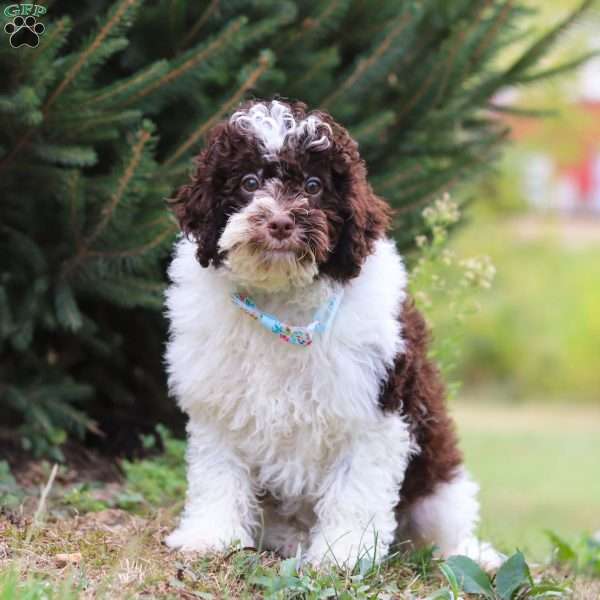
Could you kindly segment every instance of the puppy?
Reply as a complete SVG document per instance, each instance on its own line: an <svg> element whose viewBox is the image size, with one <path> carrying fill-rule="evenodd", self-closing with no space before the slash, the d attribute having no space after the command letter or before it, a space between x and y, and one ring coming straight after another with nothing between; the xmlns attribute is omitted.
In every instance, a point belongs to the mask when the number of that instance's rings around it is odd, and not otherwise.
<svg viewBox="0 0 600 600"><path fill-rule="evenodd" d="M463 467L454 429L444 404L444 388L438 372L427 356L428 329L406 292L407 278L401 257L385 232L389 222L389 206L372 192L356 141L327 112L309 111L302 102L251 101L213 129L197 160L194 174L170 202L184 235L177 243L166 298L171 333L166 355L171 393L188 416L188 491L185 509L178 528L166 539L171 548L204 552L224 549L234 542L271 549L287 557L302 552L305 559L317 564L327 560L350 567L360 558L382 559L395 541L437 545L441 554L466 553L488 567L497 566L498 554L473 536L478 519L477 487Z"/></svg>

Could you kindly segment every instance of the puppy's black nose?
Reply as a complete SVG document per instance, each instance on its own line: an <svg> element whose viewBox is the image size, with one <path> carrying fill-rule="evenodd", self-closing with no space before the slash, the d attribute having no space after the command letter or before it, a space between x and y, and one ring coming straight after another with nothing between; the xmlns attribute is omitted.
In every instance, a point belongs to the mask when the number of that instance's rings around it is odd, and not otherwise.
<svg viewBox="0 0 600 600"><path fill-rule="evenodd" d="M268 221L267 227L271 236L278 240L283 240L290 237L294 228L294 223L290 216L284 215L278 215L273 217Z"/></svg>

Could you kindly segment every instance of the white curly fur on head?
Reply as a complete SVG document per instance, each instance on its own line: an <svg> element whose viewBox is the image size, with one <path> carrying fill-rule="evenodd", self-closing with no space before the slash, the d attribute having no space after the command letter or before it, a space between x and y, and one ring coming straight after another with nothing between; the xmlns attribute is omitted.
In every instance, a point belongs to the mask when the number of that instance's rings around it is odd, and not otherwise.
<svg viewBox="0 0 600 600"><path fill-rule="evenodd" d="M332 144L329 137L332 133L331 127L316 116L310 115L301 121L297 121L287 104L275 100L268 103L256 103L247 109L235 112L230 119L230 123L246 134L255 136L262 147L266 160L276 160L278 153L283 147L302 143L301 149L319 152L327 149Z"/></svg>

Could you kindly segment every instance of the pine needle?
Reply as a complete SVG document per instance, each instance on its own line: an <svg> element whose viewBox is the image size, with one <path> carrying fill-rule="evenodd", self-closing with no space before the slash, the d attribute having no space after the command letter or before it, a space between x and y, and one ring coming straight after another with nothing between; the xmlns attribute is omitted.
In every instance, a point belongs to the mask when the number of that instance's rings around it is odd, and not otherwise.
<svg viewBox="0 0 600 600"><path fill-rule="evenodd" d="M268 54L264 53L259 59L259 64L249 75L243 83L230 98L223 103L218 111L207 120L194 130L190 136L175 150L173 154L164 161L163 166L167 166L178 160L191 147L200 139L205 135L207 131L233 107L237 105L244 96L247 91L251 89L266 70L268 69L272 62Z"/></svg>
<svg viewBox="0 0 600 600"><path fill-rule="evenodd" d="M327 107L333 104L346 90L354 85L389 49L392 45L394 41L411 21L410 15L405 14L400 20L397 26L393 28L384 38L377 48L371 54L369 58L359 61L354 71L341 85L337 87L336 91L328 96L322 103L323 107Z"/></svg>
<svg viewBox="0 0 600 600"><path fill-rule="evenodd" d="M102 216L91 234L85 240L83 246L90 247L101 234L104 230L111 218L116 208L122 199L130 181L134 175L141 159L143 149L145 145L151 138L151 132L145 129L141 129L137 134L138 139L131 151L131 157L127 166L121 178L119 179L116 190L108 203L102 210Z"/></svg>
<svg viewBox="0 0 600 600"><path fill-rule="evenodd" d="M45 114L64 91L73 81L94 51L98 48L111 32L128 10L142 0L122 0L121 4L118 5L111 19L103 26L87 48L81 52L78 59L75 63L67 72L61 82L49 97L44 105L43 110Z"/></svg>
<svg viewBox="0 0 600 600"><path fill-rule="evenodd" d="M158 79L150 83L135 94L122 105L127 106L134 103L145 97L158 88L179 77L200 63L206 60L229 42L230 38L240 30L247 20L243 18L238 19L210 44L175 68L168 72Z"/></svg>

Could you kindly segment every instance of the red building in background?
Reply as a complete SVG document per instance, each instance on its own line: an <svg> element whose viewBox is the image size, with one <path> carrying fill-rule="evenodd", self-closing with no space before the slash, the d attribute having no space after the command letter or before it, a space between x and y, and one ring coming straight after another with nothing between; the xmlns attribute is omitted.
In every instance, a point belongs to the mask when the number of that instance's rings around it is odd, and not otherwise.
<svg viewBox="0 0 600 600"><path fill-rule="evenodd" d="M547 148L540 147L539 152L532 152L523 164L523 184L525 196L532 206L541 210L551 210L572 214L589 214L600 215L600 59L594 59L581 68L576 95L573 101L574 111L585 118L585 128L575 128L576 133L564 127L564 136L559 136L549 144ZM538 119L513 117L508 119L512 129L512 137L517 140L531 139L541 132L544 122ZM573 153L577 158L567 159L561 158L562 153L557 151L559 145L568 139L570 145L576 144L578 150Z"/></svg>

